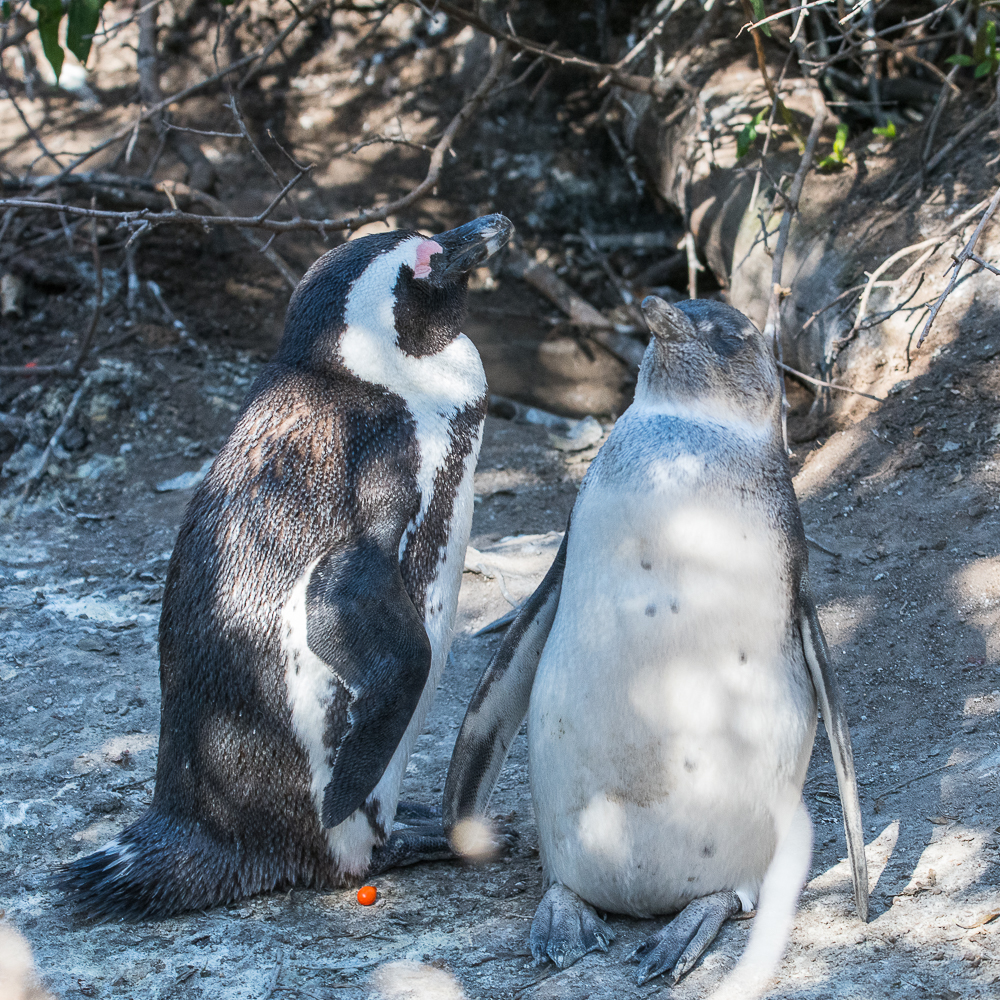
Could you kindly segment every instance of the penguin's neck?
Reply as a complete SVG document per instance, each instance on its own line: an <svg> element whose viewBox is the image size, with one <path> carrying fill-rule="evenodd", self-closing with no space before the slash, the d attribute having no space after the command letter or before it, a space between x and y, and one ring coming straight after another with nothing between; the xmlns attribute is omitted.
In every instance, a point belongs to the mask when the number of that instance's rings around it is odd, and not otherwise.
<svg viewBox="0 0 1000 1000"><path fill-rule="evenodd" d="M419 456L417 484L420 494L420 509L400 541L400 559L412 534L422 525L433 498L435 481L455 443L452 431L456 417L464 410L481 402L487 390L485 375L477 349L465 335L460 334L439 352L421 357L408 355L398 347L392 320L392 300L375 310L353 310L348 302L346 329L340 340L340 356L345 367L363 381L383 386L403 400L413 420Z"/></svg>
<svg viewBox="0 0 1000 1000"><path fill-rule="evenodd" d="M736 405L735 401L721 397L690 398L670 398L650 392L641 392L637 389L634 402L627 412L635 419L670 417L689 423L723 429L727 432L751 440L762 440L770 437L773 432L772 422L768 419L759 417Z"/></svg>

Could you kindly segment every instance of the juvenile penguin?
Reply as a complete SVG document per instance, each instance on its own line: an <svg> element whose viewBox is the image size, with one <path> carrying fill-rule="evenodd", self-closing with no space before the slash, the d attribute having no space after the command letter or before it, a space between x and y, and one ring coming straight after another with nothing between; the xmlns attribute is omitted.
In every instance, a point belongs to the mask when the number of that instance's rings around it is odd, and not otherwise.
<svg viewBox="0 0 1000 1000"><path fill-rule="evenodd" d="M764 338L741 312L715 301L666 302L651 296L642 305L653 335L642 362L634 402L617 423L585 477L557 558L541 585L519 613L474 694L455 747L444 794L444 825L458 851L474 854L492 788L523 717L528 714L529 771L546 890L529 933L532 955L565 968L593 949L606 950L614 935L594 909L640 917L680 913L634 952L640 983L672 969L677 980L695 964L728 918L763 901L756 923L771 933L751 945L759 981L779 959L809 861L812 831L800 797L815 735L818 701L833 748L859 914L866 920L868 892L862 827L848 726L808 583L806 543L783 444L780 377Z"/></svg>
<svg viewBox="0 0 1000 1000"><path fill-rule="evenodd" d="M473 510L473 479L487 403L485 375L476 348L462 332L468 273L506 243L513 229L505 217L492 214L430 239L411 231L386 232L346 243L317 260L292 294L280 348L252 387L226 443L188 507L169 565L160 622L161 730L153 804L144 815L98 852L65 866L60 880L87 915L144 917L205 908L276 888L337 886L366 874L450 853L434 811L397 803L407 761L424 721L447 656ZM394 819L409 820L408 828L394 829Z"/></svg>

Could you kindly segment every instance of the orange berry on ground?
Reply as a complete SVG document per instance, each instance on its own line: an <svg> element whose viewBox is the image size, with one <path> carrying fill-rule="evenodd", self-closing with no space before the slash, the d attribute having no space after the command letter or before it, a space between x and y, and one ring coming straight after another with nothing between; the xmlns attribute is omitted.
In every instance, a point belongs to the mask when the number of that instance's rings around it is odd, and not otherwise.
<svg viewBox="0 0 1000 1000"><path fill-rule="evenodd" d="M357 899L360 904L365 906L369 906L375 903L377 896L377 889L373 886L368 885L360 888L357 893Z"/></svg>

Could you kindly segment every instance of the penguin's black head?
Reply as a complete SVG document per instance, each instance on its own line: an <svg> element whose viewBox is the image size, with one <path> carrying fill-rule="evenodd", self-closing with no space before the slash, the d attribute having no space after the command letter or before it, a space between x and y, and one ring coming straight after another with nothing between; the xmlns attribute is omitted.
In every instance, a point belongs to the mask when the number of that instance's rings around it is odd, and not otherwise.
<svg viewBox="0 0 1000 1000"><path fill-rule="evenodd" d="M334 249L315 262L294 291L286 315L285 332L275 360L318 369L345 365L357 372L351 358L361 352L365 376L374 381L371 360L393 366L395 354L417 359L440 353L461 334L460 326L464 318L468 274L508 242L514 227L502 214L480 217L460 227L429 238L412 231L395 231L361 237Z"/></svg>
<svg viewBox="0 0 1000 1000"><path fill-rule="evenodd" d="M768 424L780 415L781 388L773 355L761 334L746 316L730 306L713 300L684 300L672 305L655 296L649 296L640 304L653 336L642 363L635 396L652 404L670 404L696 411L705 418L722 422L747 421L756 424Z"/></svg>

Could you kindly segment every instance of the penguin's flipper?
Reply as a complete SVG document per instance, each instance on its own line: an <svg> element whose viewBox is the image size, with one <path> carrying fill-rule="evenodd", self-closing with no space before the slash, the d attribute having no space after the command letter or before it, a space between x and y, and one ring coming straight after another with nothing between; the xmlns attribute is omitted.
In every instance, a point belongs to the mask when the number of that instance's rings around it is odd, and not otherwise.
<svg viewBox="0 0 1000 1000"><path fill-rule="evenodd" d="M558 606L569 535L568 527L554 561L538 588L523 605L482 677L473 695L454 749L445 786L443 810L444 829L460 854L476 853L455 828L463 821L484 815L496 781L514 738L527 711L536 670Z"/></svg>
<svg viewBox="0 0 1000 1000"><path fill-rule="evenodd" d="M416 708L430 672L431 648L422 620L405 589L395 552L387 552L369 539L360 539L338 547L316 564L306 589L307 641L310 651L327 664L338 682L326 713L323 743L327 747L332 774L324 792L322 820L325 827L336 827L360 807L379 781L394 754Z"/></svg>
<svg viewBox="0 0 1000 1000"><path fill-rule="evenodd" d="M852 874L857 911L863 922L867 923L869 891L864 835L850 733L836 677L830 660L828 648L808 586L804 575L800 587L798 609L804 655L809 668L831 747L837 776Z"/></svg>

